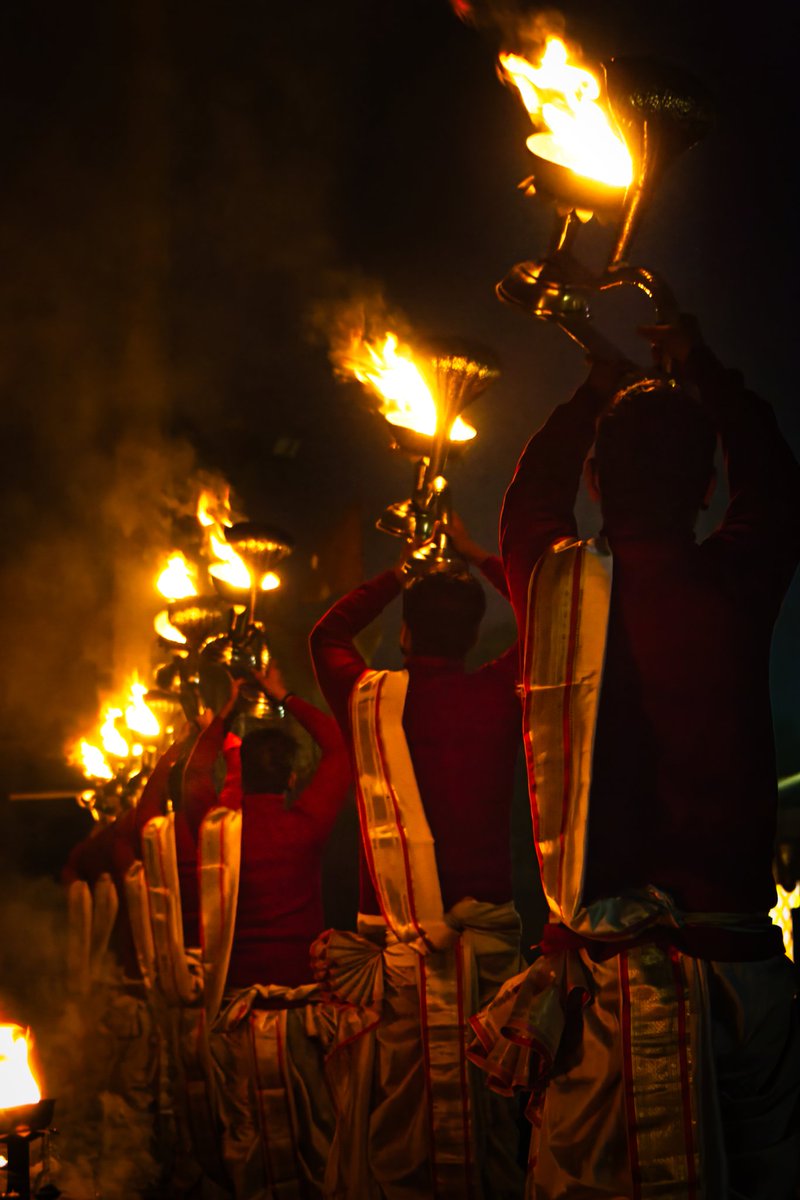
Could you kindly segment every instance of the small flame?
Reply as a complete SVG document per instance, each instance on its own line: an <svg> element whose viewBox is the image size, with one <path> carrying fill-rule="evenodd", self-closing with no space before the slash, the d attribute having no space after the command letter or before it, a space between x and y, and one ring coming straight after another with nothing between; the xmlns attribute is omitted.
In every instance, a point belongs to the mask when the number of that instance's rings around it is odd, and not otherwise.
<svg viewBox="0 0 800 1200"><path fill-rule="evenodd" d="M160 572L156 581L156 588L162 596L171 601L189 598L198 594L194 572L181 552L175 552L169 558L166 565Z"/></svg>
<svg viewBox="0 0 800 1200"><path fill-rule="evenodd" d="M607 114L598 102L601 90L597 79L591 72L570 62L566 45L560 38L549 36L540 61L537 65L517 54L501 53L499 60L502 72L516 87L535 126L544 128L549 132L536 132L527 143L532 152L572 170L582 176L616 187L626 187L633 179L633 165L625 142L613 128Z"/></svg>
<svg viewBox="0 0 800 1200"><path fill-rule="evenodd" d="M113 779L114 773L107 762L102 750L85 740L81 740L70 758L73 763L81 768L85 777L99 781L109 781Z"/></svg>
<svg viewBox="0 0 800 1200"><path fill-rule="evenodd" d="M144 738L157 738L161 731L158 719L145 702L144 698L147 688L134 679L130 687L130 700L125 712L125 721L128 729Z"/></svg>
<svg viewBox="0 0 800 1200"><path fill-rule="evenodd" d="M794 925L793 914L800 906L800 882L798 882L790 893L780 885L776 883L776 904L769 914L771 921L781 929L784 943L784 951L787 957L794 961Z"/></svg>
<svg viewBox="0 0 800 1200"><path fill-rule="evenodd" d="M128 744L116 728L115 721L123 716L122 708L107 707L100 730L100 736L104 750L113 757L124 758L129 757L130 749Z"/></svg>
<svg viewBox="0 0 800 1200"><path fill-rule="evenodd" d="M436 433L437 415L435 400L419 368L413 360L411 348L400 344L397 336L391 332L386 334L382 344L377 347L362 337L355 338L341 363L341 367L372 388L381 400L381 412L389 423L431 436ZM476 430L458 416L452 425L449 436L452 441L467 441L475 436Z"/></svg>
<svg viewBox="0 0 800 1200"><path fill-rule="evenodd" d="M176 645L181 645L186 644L186 637L174 626L170 622L167 610L163 610L156 615L154 622L154 629L157 635Z"/></svg>
<svg viewBox="0 0 800 1200"><path fill-rule="evenodd" d="M20 1026L13 1024L0 1024L0 1108L8 1108L37 1103L41 1098L39 1086L32 1072L28 1061L29 1045L26 1031Z"/></svg>

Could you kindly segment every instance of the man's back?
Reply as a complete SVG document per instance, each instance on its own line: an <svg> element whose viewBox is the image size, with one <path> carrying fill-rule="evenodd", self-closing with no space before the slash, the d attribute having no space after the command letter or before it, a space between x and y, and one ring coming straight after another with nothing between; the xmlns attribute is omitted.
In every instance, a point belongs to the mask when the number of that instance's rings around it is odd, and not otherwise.
<svg viewBox="0 0 800 1200"><path fill-rule="evenodd" d="M610 538L614 571L606 656L594 752L585 902L650 883L668 892L682 910L700 912L766 911L773 904L774 890L770 868L776 808L775 771L768 683L768 655L774 609L752 586L727 547L714 536L700 546L681 538Z"/></svg>

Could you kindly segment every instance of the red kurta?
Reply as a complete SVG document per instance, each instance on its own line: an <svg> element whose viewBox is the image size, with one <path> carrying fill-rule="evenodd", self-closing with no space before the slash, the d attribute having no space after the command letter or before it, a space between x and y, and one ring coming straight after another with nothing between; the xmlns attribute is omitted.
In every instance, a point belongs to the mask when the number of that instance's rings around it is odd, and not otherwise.
<svg viewBox="0 0 800 1200"><path fill-rule="evenodd" d="M744 389L738 373L724 370L704 347L692 351L685 373L716 422L725 455L731 498L722 525L699 546L690 532L653 536L641 529L605 528L615 562L606 657L595 741L584 904L650 883L663 888L683 910L698 912L766 912L776 896L771 872L776 810L776 781L768 677L770 637L778 609L800 555L800 471L778 429L771 409ZM519 628L525 629L529 576L540 555L559 538L577 535L573 509L583 461L594 440L595 420L608 398L583 387L551 416L525 449L505 499L501 521L501 548Z"/></svg>
<svg viewBox="0 0 800 1200"><path fill-rule="evenodd" d="M516 690L518 651L515 643L503 656L473 672L465 672L463 661L411 655L404 663L410 674L403 724L425 812L433 835L444 906L448 909L464 897L501 904L511 899L510 815L515 765L520 743L520 706ZM355 683L368 667L352 641L402 590L394 572L388 571L339 600L317 624L309 641L319 685L343 730L349 735L349 699ZM361 910L370 914L380 912L363 853L361 857ZM499 560L491 557L481 566L487 578L505 595L505 582Z"/></svg>
<svg viewBox="0 0 800 1200"><path fill-rule="evenodd" d="M228 988L241 988L257 983L295 986L312 981L308 947L325 927L321 890L321 861L323 849L348 793L351 777L346 748L334 720L294 695L286 700L287 709L320 746L323 754L313 779L288 809L284 794L245 794L243 798L227 787L217 797L212 771L225 737L224 722L217 717L201 735L187 763L184 779L184 834L194 847L205 814L214 806L242 807L242 860L234 941L227 981ZM196 850L190 864L186 853L179 858L182 903L197 913Z"/></svg>
<svg viewBox="0 0 800 1200"><path fill-rule="evenodd" d="M118 898L118 914L112 938L112 945L120 960L126 975L137 980L140 974L129 921L124 877L128 869L141 855L141 833L148 820L163 811L169 773L181 750L181 745L175 745L163 755L150 776L137 806L130 809L108 825L91 834L73 849L62 872L62 880L66 885L80 878L93 888L102 873L109 874L114 882Z"/></svg>

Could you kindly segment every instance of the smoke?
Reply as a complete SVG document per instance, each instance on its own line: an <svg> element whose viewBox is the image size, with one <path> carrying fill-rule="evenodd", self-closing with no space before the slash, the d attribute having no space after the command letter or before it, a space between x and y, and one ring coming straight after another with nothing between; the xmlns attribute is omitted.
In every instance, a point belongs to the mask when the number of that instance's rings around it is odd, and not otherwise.
<svg viewBox="0 0 800 1200"><path fill-rule="evenodd" d="M536 52L544 43L548 36L564 37L566 32L566 20L564 14L556 8L533 9L523 0L451 0L451 5L456 16L465 23L475 28L505 51L515 52L527 56L535 56Z"/></svg>
<svg viewBox="0 0 800 1200"><path fill-rule="evenodd" d="M108 988L97 978L85 994L78 995L66 969L67 911L63 890L49 879L32 880L6 873L0 886L0 1019L30 1027L33 1041L32 1063L44 1098L55 1099L54 1182L75 1200L93 1200L98 1193L112 1200L128 1200L157 1178L152 1125L154 1041L147 1012L139 1000ZM108 965L109 981L115 969Z"/></svg>

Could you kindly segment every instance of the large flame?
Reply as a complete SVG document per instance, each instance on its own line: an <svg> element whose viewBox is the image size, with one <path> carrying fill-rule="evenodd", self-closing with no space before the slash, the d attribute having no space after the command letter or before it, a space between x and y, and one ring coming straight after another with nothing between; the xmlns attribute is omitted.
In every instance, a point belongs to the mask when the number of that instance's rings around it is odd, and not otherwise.
<svg viewBox="0 0 800 1200"><path fill-rule="evenodd" d="M70 756L70 761L80 768L86 778L101 781L109 781L113 779L114 773L107 761L101 749L82 738Z"/></svg>
<svg viewBox="0 0 800 1200"><path fill-rule="evenodd" d="M381 412L389 423L431 436L436 433L437 417L436 403L420 369L414 361L410 348L400 344L398 337L392 332L386 334L383 342L377 345L360 336L352 342L340 365L361 382L369 385L381 400ZM452 441L465 441L473 438L477 431L457 415L448 435Z"/></svg>
<svg viewBox="0 0 800 1200"><path fill-rule="evenodd" d="M119 707L108 706L104 714L103 721L100 728L100 738L104 749L106 753L118 758L127 758L130 753L130 747L116 727L116 720L122 717L124 711Z"/></svg>
<svg viewBox="0 0 800 1200"><path fill-rule="evenodd" d="M633 179L633 166L630 154L624 141L612 126L608 116L598 101L600 88L597 78L584 68L569 62L567 47L560 38L549 36L540 61L537 65L517 54L501 53L499 60L502 72L517 88L536 129L548 131L535 133L527 143L532 152L570 169L579 175L616 187L626 187Z"/></svg>
<svg viewBox="0 0 800 1200"><path fill-rule="evenodd" d="M155 586L162 596L171 601L189 598L197 595L196 579L194 571L181 552L174 552L169 558L166 564L159 574Z"/></svg>
<svg viewBox="0 0 800 1200"><path fill-rule="evenodd" d="M22 1027L14 1024L0 1024L0 1108L8 1108L37 1103L41 1098L39 1086L31 1070L28 1060L29 1047L26 1032Z"/></svg>
<svg viewBox="0 0 800 1200"><path fill-rule="evenodd" d="M183 633L170 623L168 610L163 610L158 613L154 619L154 629L157 635L176 645L185 645L187 640Z"/></svg>
<svg viewBox="0 0 800 1200"><path fill-rule="evenodd" d="M161 731L158 719L143 699L148 689L134 678L130 686L130 695L129 702L125 710L125 723L130 731L139 735L144 738L157 738Z"/></svg>

